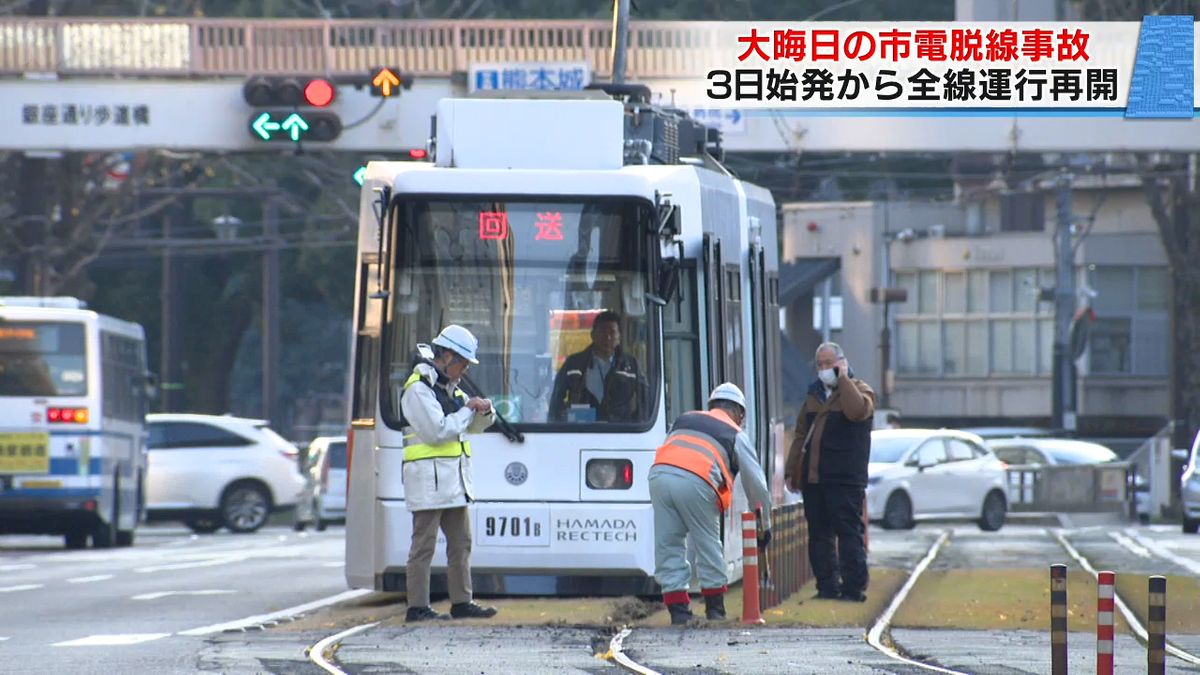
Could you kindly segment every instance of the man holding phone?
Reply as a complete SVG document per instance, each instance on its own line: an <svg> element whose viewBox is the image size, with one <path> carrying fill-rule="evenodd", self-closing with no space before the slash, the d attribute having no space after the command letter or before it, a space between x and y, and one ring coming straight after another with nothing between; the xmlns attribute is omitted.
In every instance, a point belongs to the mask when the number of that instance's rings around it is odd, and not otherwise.
<svg viewBox="0 0 1200 675"><path fill-rule="evenodd" d="M818 598L864 602L869 579L864 538L863 512L876 395L868 384L854 377L841 346L828 341L817 348L815 358L818 379L811 384L797 419L795 434L785 465L785 481L790 490L802 492L808 528L810 562L816 578Z"/></svg>

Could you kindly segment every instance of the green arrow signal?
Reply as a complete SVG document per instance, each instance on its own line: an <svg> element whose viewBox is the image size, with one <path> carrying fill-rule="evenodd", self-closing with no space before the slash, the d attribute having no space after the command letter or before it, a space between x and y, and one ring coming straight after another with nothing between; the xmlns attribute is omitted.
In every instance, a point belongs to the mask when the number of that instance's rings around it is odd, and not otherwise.
<svg viewBox="0 0 1200 675"><path fill-rule="evenodd" d="M366 171L366 167L362 166L357 169L353 174L353 178L360 186L364 185Z"/></svg>
<svg viewBox="0 0 1200 675"><path fill-rule="evenodd" d="M309 129L309 125L298 113L293 113L286 118L282 124L282 129L289 133L292 141L298 141L301 134Z"/></svg>
<svg viewBox="0 0 1200 675"><path fill-rule="evenodd" d="M264 112L252 123L252 130L264 140L270 140L271 136L271 132L277 131L281 128L279 123L271 121L270 113Z"/></svg>

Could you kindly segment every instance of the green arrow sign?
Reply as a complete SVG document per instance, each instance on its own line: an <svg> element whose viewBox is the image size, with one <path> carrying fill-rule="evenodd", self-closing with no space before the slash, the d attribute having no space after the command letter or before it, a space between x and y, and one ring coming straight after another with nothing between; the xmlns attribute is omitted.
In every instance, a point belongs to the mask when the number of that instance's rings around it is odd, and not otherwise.
<svg viewBox="0 0 1200 675"><path fill-rule="evenodd" d="M292 141L298 141L302 133L310 128L308 124L298 113L292 113L282 122L282 129L290 135Z"/></svg>
<svg viewBox="0 0 1200 675"><path fill-rule="evenodd" d="M353 174L353 179L361 186L364 184L366 171L366 167L362 166L357 169Z"/></svg>
<svg viewBox="0 0 1200 675"><path fill-rule="evenodd" d="M284 138L289 139L293 142L299 142L304 135L310 130L310 122L299 114L294 112L289 114L279 111L264 111L252 120L250 126L251 130L256 137L264 141L278 140L281 131ZM283 121L275 121L281 117Z"/></svg>
<svg viewBox="0 0 1200 675"><path fill-rule="evenodd" d="M281 127L279 123L271 121L271 117L269 113L265 112L255 119L251 126L253 131L264 140L270 140L272 132L278 131Z"/></svg>

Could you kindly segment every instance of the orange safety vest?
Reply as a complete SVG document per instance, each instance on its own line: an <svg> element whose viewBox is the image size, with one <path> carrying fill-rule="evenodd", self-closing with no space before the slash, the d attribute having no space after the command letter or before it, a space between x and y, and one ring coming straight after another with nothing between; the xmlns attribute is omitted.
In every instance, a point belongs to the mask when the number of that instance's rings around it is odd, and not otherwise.
<svg viewBox="0 0 1200 675"><path fill-rule="evenodd" d="M731 507L733 495L733 480L729 467L729 457L734 451L733 443L729 443L729 447L710 434L698 429L690 428L685 415L681 415L662 446L657 449L654 463L675 466L695 474L705 480L714 489L722 514ZM735 440L738 427L722 410L706 410L693 413L707 416L734 429L734 434L729 438ZM712 479L714 465L719 468L723 482L719 485ZM726 432L719 435L726 436Z"/></svg>

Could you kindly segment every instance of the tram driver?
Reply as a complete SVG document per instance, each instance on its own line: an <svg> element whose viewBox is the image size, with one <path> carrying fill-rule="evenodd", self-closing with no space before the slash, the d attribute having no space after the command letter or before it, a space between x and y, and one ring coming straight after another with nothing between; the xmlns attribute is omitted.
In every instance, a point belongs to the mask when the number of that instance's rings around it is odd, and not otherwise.
<svg viewBox="0 0 1200 675"><path fill-rule="evenodd" d="M580 422L587 421L628 422L644 420L648 396L647 380L641 374L637 360L621 349L620 315L612 311L604 311L596 316L591 327L591 344L583 350L568 356L556 376L550 403L549 420L557 422Z"/></svg>

